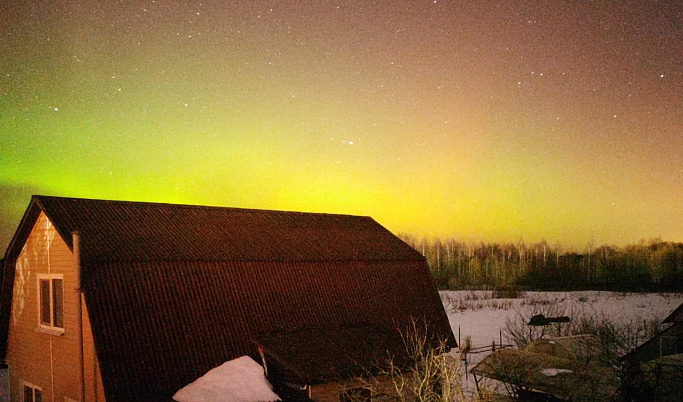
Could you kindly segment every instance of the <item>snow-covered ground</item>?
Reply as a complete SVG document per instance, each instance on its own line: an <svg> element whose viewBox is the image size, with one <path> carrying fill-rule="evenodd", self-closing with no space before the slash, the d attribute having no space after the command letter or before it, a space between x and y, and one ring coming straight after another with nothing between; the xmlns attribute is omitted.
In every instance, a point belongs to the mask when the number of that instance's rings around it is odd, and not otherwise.
<svg viewBox="0 0 683 402"><path fill-rule="evenodd" d="M519 315L529 317L533 314L550 310L564 315L589 314L602 318L608 318L613 322L619 324L631 324L635 327L644 322L661 321L683 302L683 293L628 293L597 291L559 292L525 292L520 298L510 299L495 299L491 291L442 291L441 297L454 334L463 344L467 336L471 338L471 348L490 346L492 342L499 344L502 336L503 345L511 343L505 336L506 319L512 320ZM485 357L486 353L468 355L468 369ZM470 375L468 381L463 382L468 393L474 392L474 386Z"/></svg>

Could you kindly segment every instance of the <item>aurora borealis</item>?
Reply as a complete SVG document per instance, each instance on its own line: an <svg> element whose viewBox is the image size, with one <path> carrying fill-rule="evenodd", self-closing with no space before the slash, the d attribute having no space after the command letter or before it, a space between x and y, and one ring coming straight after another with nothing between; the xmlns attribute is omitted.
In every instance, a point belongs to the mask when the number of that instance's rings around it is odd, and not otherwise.
<svg viewBox="0 0 683 402"><path fill-rule="evenodd" d="M683 3L679 0L631 1L450 1L446 0L382 1L155 1L15 0L3 6L0 28L0 238L4 251L32 194L38 194L368 215L394 232L490 241L555 241L582 247L586 244L623 244L657 236L669 241L683 241Z"/></svg>

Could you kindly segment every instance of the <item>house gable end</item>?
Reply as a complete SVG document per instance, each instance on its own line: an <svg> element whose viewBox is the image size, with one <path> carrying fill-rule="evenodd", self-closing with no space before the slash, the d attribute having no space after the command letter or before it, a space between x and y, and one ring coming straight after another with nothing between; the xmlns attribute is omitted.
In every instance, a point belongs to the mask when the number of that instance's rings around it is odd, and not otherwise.
<svg viewBox="0 0 683 402"><path fill-rule="evenodd" d="M43 212L34 195L31 201L21 220L19 225L4 255L4 261L3 274L0 295L0 359L5 362L6 359L9 325L11 315L16 269L16 262L33 230L37 222L39 217Z"/></svg>
<svg viewBox="0 0 683 402"><path fill-rule="evenodd" d="M72 251L56 230L55 226L46 214L40 212L22 243L15 242L15 247L22 247L9 269L14 275L11 294L7 294L9 302L2 307L8 307L5 316L7 328L3 338L6 362L9 366L11 393L19 393L21 381L27 381L42 387L44 400L55 400L78 399L81 390L78 358L81 347L86 349L85 364L91 368L84 371L88 384L94 384L93 375L96 363L92 354L92 340L87 313L82 319L84 323L81 327L79 316L83 303L80 296L74 258ZM89 394L96 393L94 385L86 389ZM46 299L44 291L49 293ZM82 334L86 335L82 341Z"/></svg>
<svg viewBox="0 0 683 402"><path fill-rule="evenodd" d="M16 262L40 217L42 213L45 216L67 246L71 248L71 238L49 214L44 208L40 201L40 196L33 195L31 200L5 252L3 261L2 280L0 292L0 361L6 361L9 324L11 317L12 303L16 270Z"/></svg>

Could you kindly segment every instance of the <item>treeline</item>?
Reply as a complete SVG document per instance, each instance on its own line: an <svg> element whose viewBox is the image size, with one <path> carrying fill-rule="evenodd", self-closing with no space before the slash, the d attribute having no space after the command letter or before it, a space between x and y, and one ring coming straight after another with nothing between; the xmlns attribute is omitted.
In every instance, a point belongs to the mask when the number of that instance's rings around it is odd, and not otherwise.
<svg viewBox="0 0 683 402"><path fill-rule="evenodd" d="M683 243L665 242L658 238L621 248L611 246L589 247L582 253L566 250L560 244L550 245L544 241L528 245L523 243L491 244L435 239L417 238L404 234L399 236L427 258L433 276L439 289L512 288L547 290L589 290L638 291L683 291Z"/></svg>

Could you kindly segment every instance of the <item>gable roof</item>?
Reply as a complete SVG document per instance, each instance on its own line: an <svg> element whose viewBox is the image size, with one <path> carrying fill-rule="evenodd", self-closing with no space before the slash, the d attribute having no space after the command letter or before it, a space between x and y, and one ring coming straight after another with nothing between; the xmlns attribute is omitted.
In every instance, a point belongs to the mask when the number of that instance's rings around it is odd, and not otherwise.
<svg viewBox="0 0 683 402"><path fill-rule="evenodd" d="M314 213L304 213L188 205L33 196L19 229L6 253L6 258L16 258L21 249L14 244L24 242L41 210L55 225L57 230L68 246L72 247L72 232L79 231L81 239L82 258L87 260L112 261L204 260L243 261L382 260L421 260L422 256L369 217Z"/></svg>
<svg viewBox="0 0 683 402"><path fill-rule="evenodd" d="M255 342L261 341L271 351L296 351L284 358L284 364L295 369L302 381L316 381L351 372L349 360L328 345L344 333L388 334L406 326L412 318L426 322L435 339L444 340L450 348L456 343L424 257L370 218L342 215L318 214L34 196L6 255L7 260L15 259L41 211L47 215L70 248L72 231L79 231L83 287L107 400L170 400L174 392L223 362L245 355L259 358ZM394 346L385 335L359 348L355 361L368 362ZM309 347L318 348L323 365L317 370L301 364L300 355ZM318 343L308 345L305 339L291 334L316 333ZM10 321L7 303L3 303L0 318L5 329ZM3 283L3 296L11 292L12 279ZM337 371L327 370L342 365Z"/></svg>

